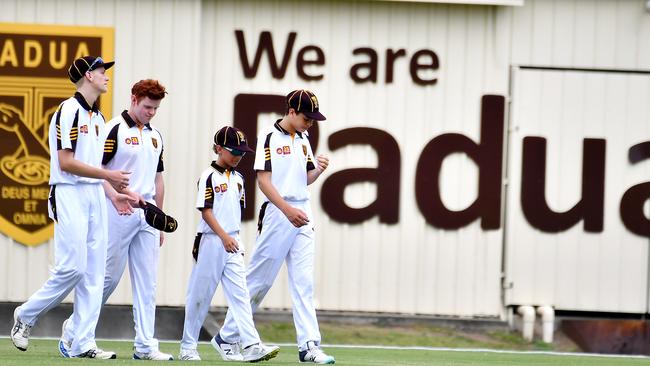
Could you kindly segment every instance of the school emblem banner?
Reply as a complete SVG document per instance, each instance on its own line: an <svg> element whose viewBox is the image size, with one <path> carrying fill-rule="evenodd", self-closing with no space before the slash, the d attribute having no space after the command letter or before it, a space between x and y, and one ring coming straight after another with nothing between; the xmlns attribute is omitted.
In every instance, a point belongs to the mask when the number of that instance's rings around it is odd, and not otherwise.
<svg viewBox="0 0 650 366"><path fill-rule="evenodd" d="M48 132L50 119L61 102L73 95L75 88L68 78L67 69L75 58L88 55L100 55L107 60L113 60L114 30L110 28L0 23L0 232L25 245L37 245L45 242L53 236L53 222L48 217L47 201L49 194L49 163ZM112 93L110 88L100 99L100 108L108 119L112 110ZM112 70L108 70L108 77L112 79Z"/></svg>

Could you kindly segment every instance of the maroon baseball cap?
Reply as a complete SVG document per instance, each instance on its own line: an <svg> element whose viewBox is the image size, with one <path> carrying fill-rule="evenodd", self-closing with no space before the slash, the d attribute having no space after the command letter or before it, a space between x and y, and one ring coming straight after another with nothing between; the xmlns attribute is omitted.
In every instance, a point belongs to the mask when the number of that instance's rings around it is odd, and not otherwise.
<svg viewBox="0 0 650 366"><path fill-rule="evenodd" d="M247 140L245 134L240 130L234 127L226 126L218 131L214 136L214 143L218 145L241 151L250 152L254 152L247 144Z"/></svg>
<svg viewBox="0 0 650 366"><path fill-rule="evenodd" d="M293 108L298 113L303 113L308 118L319 121L323 121L327 118L319 112L319 103L317 98L313 92L303 89L295 90L287 95L287 104L289 108Z"/></svg>
<svg viewBox="0 0 650 366"><path fill-rule="evenodd" d="M115 63L114 61L106 62L100 57L89 56L85 56L76 59L71 65L68 70L68 74L71 81L75 83L81 79L86 72L95 70L103 66L106 70L112 67Z"/></svg>

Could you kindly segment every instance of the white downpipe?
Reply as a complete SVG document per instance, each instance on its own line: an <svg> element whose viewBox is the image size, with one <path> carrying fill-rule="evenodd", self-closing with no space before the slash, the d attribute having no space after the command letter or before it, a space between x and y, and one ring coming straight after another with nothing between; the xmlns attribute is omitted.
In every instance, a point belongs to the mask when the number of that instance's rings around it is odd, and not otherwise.
<svg viewBox="0 0 650 366"><path fill-rule="evenodd" d="M537 311L538 315L540 315L542 323L542 337L544 343L553 343L554 327L554 309L550 306L538 306Z"/></svg>
<svg viewBox="0 0 650 366"><path fill-rule="evenodd" d="M522 316L522 336L525 340L529 342L533 340L534 327L535 319L535 311L533 307L526 305L518 306L517 313Z"/></svg>

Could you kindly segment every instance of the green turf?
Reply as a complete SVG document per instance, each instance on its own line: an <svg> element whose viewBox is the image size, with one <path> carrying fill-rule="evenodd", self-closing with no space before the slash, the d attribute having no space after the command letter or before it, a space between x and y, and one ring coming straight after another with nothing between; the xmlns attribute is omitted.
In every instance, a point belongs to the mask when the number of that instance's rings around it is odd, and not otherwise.
<svg viewBox="0 0 650 366"><path fill-rule="evenodd" d="M589 357L529 354L508 354L479 352L404 350L364 349L356 349L331 347L326 349L328 353L336 357L338 365L376 366L381 365L412 365L457 366L476 365L499 366L520 365L533 366L575 366L650 365L650 359ZM129 359L132 353L132 341L99 341L100 347L117 352L119 359L107 361L76 359L64 359L57 353L57 340L48 340L32 339L27 353L16 350L8 338L0 338L0 366L51 366L77 364L108 363L115 365L136 365L147 361L137 361ZM268 362L259 365L298 365L296 347L283 347L278 357ZM204 364L215 365L234 364L223 362L209 344L201 344L198 349L204 361L198 365ZM160 347L162 351L177 355L179 344L163 342Z"/></svg>
<svg viewBox="0 0 650 366"><path fill-rule="evenodd" d="M511 332L504 330L480 330L464 331L441 326L427 325L392 326L347 324L320 322L319 326L324 342L331 344L402 346L441 347L454 348L479 348L509 350L534 350L545 351L578 352L578 348L573 342L563 342L557 339L553 344L546 344L540 341L531 343L525 341L519 333ZM256 327L264 341L282 343L292 343L296 341L295 329L293 323L280 322L256 321Z"/></svg>

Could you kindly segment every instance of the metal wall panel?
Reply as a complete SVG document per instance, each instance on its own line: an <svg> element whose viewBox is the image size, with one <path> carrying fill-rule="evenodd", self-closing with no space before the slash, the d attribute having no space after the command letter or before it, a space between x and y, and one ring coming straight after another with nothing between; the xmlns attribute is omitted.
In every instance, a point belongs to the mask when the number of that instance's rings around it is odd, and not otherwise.
<svg viewBox="0 0 650 366"><path fill-rule="evenodd" d="M207 72L214 91L203 95L202 103L214 106L202 129L207 136L217 128L216 123L227 123L232 119L233 96L240 93L283 94L295 88L306 87L315 91L328 120L320 124L319 153L327 153L333 159L330 168L311 189L317 225L316 302L321 309L464 315L498 315L500 310L501 234L499 230L483 232L477 222L456 231L442 231L427 224L417 208L414 191L415 169L422 147L440 133L460 132L478 141L480 122L480 98L485 92L505 93L507 79L489 76L508 69L504 58L500 62L489 45L493 43L494 7L346 2L237 2L204 2L204 48L209 58L218 60L217 67ZM337 223L324 214L319 201L319 189L330 174L349 168L377 166L377 156L370 147L353 145L336 151L327 151L328 136L343 129L359 126L373 127L387 132L397 140L401 151L401 186L399 223L395 225L380 224L376 218L354 225ZM298 78L292 57L286 76L280 80L272 78L265 57L256 78L244 79L233 32L237 29L243 30L250 60L261 31L272 30L276 53L283 52L288 32L297 31L295 54L300 47L313 43L322 48L326 57L322 81L306 83ZM452 209L463 209L473 201L477 191L477 171L473 162L461 155L452 155L445 163L441 177L444 201ZM440 57L439 83L426 87L417 86L410 79L407 59L396 62L394 83L384 84L385 51L404 47L409 56L419 49L433 49ZM348 75L349 67L364 59L352 55L352 49L365 46L374 48L380 56L378 83L355 84ZM351 186L346 190L346 202L353 207L364 207L376 198L375 184L365 183ZM284 271L262 306L286 308L291 305ZM248 248L254 248L255 226L252 221L244 227L243 236ZM279 116L263 115L259 121L260 126L271 123ZM210 140L196 142L207 153ZM262 203L258 194L257 208Z"/></svg>
<svg viewBox="0 0 650 366"><path fill-rule="evenodd" d="M525 279L530 292L508 296L509 304L518 299L561 306L636 311L644 306L647 293L638 280L647 272L637 261L647 257L637 238L617 228L616 209L608 200L605 234L587 240L575 227L559 239L528 231L511 184L506 206L508 221L497 230L483 230L477 221L457 230L442 230L426 223L415 202L415 169L422 149L431 139L445 133L460 133L478 142L480 135L480 99L485 94L508 95L510 65L650 69L650 21L641 1L571 1L531 0L518 7L391 2L295 1L184 1L161 0L85 2L0 0L0 22L111 26L115 28L114 115L128 106L130 85L146 76L160 79L170 91L153 123L161 129L166 143L166 209L180 221L179 231L167 236L159 267L158 305L183 305L192 262L189 252L199 214L193 207L197 177L212 158L209 138L221 125L233 123L234 97L240 93L281 94L302 86L316 91L328 120L320 125L319 152L330 155L332 166L311 188L317 231L315 274L316 302L320 309L479 316L498 316L502 310L501 276L503 239L533 268L547 262L563 263L548 281L537 282L508 259L509 276ZM379 162L372 148L356 144L331 152L328 148L328 137L350 127L373 127L389 133L397 142L401 153L399 224L381 224L376 217L360 224L341 224L331 219L322 209L320 195L322 184L334 172L357 167L375 167ZM53 263L53 243L29 249L4 238L0 239L0 301L23 301L47 279L48 263ZM298 34L285 77L272 78L265 55L255 78L244 78L234 31L243 30L250 60L261 31L271 31L278 58L291 31ZM462 210L472 203L477 194L478 166L464 154L453 154L443 162L440 183L443 200L448 209ZM415 86L408 73L410 56L419 49L433 49L441 60L435 86ZM366 60L351 53L357 47L373 47L379 55L378 82L357 85L349 77L350 66ZM295 58L299 48L315 44L325 52L326 65L307 69L325 75L321 81L304 82L297 74ZM574 113L577 118L603 118L587 108L580 114L559 101L552 116L524 94L512 97L516 107L547 119L566 118L565 113ZM344 199L349 206L362 207L376 199L375 184L365 183L348 186ZM636 79L623 81L590 80L586 88L596 97L611 85L630 92L630 99L646 85ZM262 306L289 309L291 303L284 270ZM565 132L530 129L530 133L549 133L549 153L559 140L574 149L585 132L574 126ZM573 179L548 197L559 211L575 198L580 186ZM606 197L620 197L622 188L644 180L645 165L624 172L626 181L615 192L608 179ZM404 49L408 56L395 61L394 83L385 83L385 58L387 49ZM575 254L560 256L564 244L537 249L535 241L553 242L574 240L581 245ZM131 303L129 280L123 281L110 303ZM255 222L244 223L243 238L250 253L254 250ZM558 171L548 170L550 182L576 171L570 158ZM624 304L609 298L613 290L642 293ZM601 271L590 265L606 257L617 258L618 265ZM580 283L587 289L582 297L569 299L572 283ZM509 153L511 170L521 156L516 139ZM273 122L278 116L267 114L259 116L259 126ZM531 239L530 247L514 245L519 236ZM625 239L625 254L619 254L616 241ZM214 305L226 305L219 288ZM533 261L531 250L540 250L541 261ZM593 240L600 243L598 253L589 250ZM649 110L637 109L636 116L650 116ZM619 155L629 141L620 137ZM618 167L608 159L608 175ZM528 127L532 120L512 120ZM568 282L560 286L555 282L560 276ZM598 130L592 134L602 136L609 131ZM258 190L256 208L262 203ZM581 260L578 270L572 258Z"/></svg>
<svg viewBox="0 0 650 366"><path fill-rule="evenodd" d="M511 38L511 62L516 65L523 65L614 69L639 69L650 70L650 48L647 43L650 38L650 17L645 8L645 1L641 0L627 1L621 0L530 0L521 7L502 7L500 13L501 21L510 24L509 34Z"/></svg>
<svg viewBox="0 0 650 366"><path fill-rule="evenodd" d="M650 139L650 128L648 124L650 89L650 74L521 69L515 69L513 76L513 95L510 142L506 244L506 281L510 288L506 292L506 304L550 305L565 310L606 311L644 313L647 307L648 255L648 238L633 234L624 226L619 210L622 195L633 185L646 181L650 173L648 163L631 164L628 160L628 149L632 146ZM583 138L606 140L604 219L603 232L585 232L582 221L568 229L557 233L542 232L525 219L521 204L523 138L528 136L544 137L547 141L546 154L546 186L545 197L550 208L557 212L565 212L575 205L581 198L583 151Z"/></svg>

